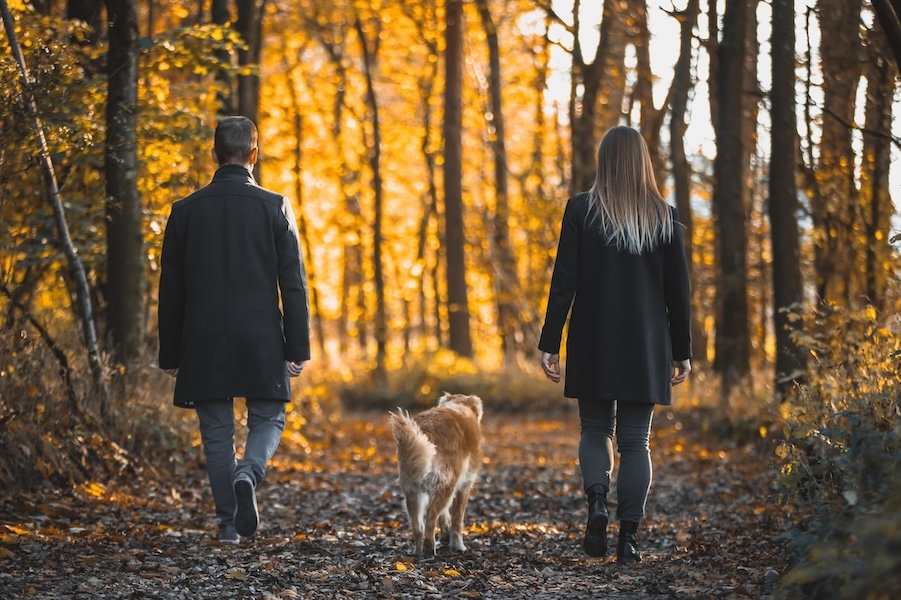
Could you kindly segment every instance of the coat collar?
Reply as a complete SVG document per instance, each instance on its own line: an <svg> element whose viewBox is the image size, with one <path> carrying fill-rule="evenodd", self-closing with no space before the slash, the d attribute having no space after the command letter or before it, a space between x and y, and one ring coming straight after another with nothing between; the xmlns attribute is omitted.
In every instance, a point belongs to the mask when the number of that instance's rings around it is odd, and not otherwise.
<svg viewBox="0 0 901 600"><path fill-rule="evenodd" d="M214 174L212 182L235 182L256 185L256 183L251 172L247 170L244 166L233 164L227 164L219 167Z"/></svg>

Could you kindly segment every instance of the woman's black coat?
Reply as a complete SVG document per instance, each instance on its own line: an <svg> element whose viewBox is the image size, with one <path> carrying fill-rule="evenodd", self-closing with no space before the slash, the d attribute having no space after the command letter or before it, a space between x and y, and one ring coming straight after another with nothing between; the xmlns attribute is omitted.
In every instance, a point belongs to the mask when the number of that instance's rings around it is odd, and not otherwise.
<svg viewBox="0 0 901 600"><path fill-rule="evenodd" d="M614 400L671 404L672 361L689 359L691 355L689 279L680 224L674 222L672 239L667 243L659 243L653 251L638 255L618 250L601 236L597 224L589 219L590 196L585 192L570 199L565 208L545 319L538 349L553 354L559 353L563 328L568 312L572 309L568 331L564 396L573 398ZM678 213L671 207L676 222Z"/></svg>
<svg viewBox="0 0 901 600"><path fill-rule="evenodd" d="M287 199L257 185L247 169L238 165L222 165L208 186L173 204L164 237L159 298L159 368L179 369L174 396L175 405L189 407L199 400L228 397L291 399L285 360L300 362L310 358L309 317L306 279L293 212Z"/></svg>

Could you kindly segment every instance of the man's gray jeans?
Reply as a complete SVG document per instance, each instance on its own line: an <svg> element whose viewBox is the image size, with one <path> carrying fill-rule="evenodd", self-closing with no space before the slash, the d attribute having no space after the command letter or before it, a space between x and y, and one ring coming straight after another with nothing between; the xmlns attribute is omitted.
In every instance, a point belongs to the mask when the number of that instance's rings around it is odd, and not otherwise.
<svg viewBox="0 0 901 600"><path fill-rule="evenodd" d="M248 433L242 459L236 462L234 405L232 398L223 398L196 402L196 407L207 466L209 480L220 526L233 526L236 506L233 483L237 476L248 477L256 487L263 481L268 463L278 447L285 426L286 402L281 400L261 399L246 399Z"/></svg>

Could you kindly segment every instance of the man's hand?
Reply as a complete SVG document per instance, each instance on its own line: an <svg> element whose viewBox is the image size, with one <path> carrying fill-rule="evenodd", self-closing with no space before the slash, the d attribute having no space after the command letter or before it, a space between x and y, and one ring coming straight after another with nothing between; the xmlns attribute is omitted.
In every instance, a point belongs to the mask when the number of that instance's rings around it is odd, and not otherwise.
<svg viewBox="0 0 901 600"><path fill-rule="evenodd" d="M299 376L302 372L305 366L308 361L295 362L291 361L286 361L286 367L288 375L293 378Z"/></svg>
<svg viewBox="0 0 901 600"><path fill-rule="evenodd" d="M169 375L173 377L177 377L178 375L179 369L177 368L173 368L175 369L164 369L164 372Z"/></svg>
<svg viewBox="0 0 901 600"><path fill-rule="evenodd" d="M542 367L547 378L556 383L558 383L561 379L560 358L559 354L550 354L545 352L542 355L541 361Z"/></svg>
<svg viewBox="0 0 901 600"><path fill-rule="evenodd" d="M690 360L686 359L686 360L672 362L673 368L673 374L671 382L673 386L680 384L685 381L691 370Z"/></svg>

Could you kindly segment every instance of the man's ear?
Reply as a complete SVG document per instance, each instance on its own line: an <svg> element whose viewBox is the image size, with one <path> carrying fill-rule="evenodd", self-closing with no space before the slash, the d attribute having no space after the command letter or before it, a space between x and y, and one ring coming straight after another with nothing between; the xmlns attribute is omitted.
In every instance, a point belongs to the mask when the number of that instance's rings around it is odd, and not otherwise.
<svg viewBox="0 0 901 600"><path fill-rule="evenodd" d="M251 165L255 165L258 159L258 147L254 147L256 148L253 148L249 156L248 160L248 164Z"/></svg>
<svg viewBox="0 0 901 600"><path fill-rule="evenodd" d="M210 152L211 152L211 156L215 164L219 165L219 160L216 152L215 147L211 147Z"/></svg>

